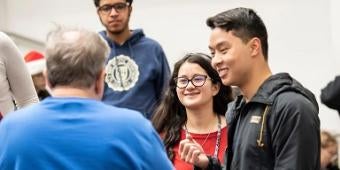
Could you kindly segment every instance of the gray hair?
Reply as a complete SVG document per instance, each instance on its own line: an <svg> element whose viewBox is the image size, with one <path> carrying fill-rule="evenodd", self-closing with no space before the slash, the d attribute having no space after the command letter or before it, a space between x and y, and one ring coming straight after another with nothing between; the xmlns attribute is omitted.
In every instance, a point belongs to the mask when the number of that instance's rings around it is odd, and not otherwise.
<svg viewBox="0 0 340 170"><path fill-rule="evenodd" d="M106 42L98 33L79 28L73 28L59 27L55 30L50 32L47 37L46 48L46 63L47 75L51 88L58 86L70 86L78 88L88 88L92 86L98 78L105 65L106 59L109 53L109 48Z"/></svg>

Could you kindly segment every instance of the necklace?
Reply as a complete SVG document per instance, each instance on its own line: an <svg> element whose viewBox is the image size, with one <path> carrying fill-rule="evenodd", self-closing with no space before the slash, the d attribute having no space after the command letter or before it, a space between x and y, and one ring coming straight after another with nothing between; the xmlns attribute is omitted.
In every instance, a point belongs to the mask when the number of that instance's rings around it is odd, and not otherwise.
<svg viewBox="0 0 340 170"><path fill-rule="evenodd" d="M218 157L218 152L220 144L221 132L221 119L219 115L218 117L218 125L217 125L218 127L217 136L215 148L214 152L213 157L218 158L217 155ZM211 133L211 130L209 130L209 132L203 143L201 144L202 148L204 144L205 144ZM185 129L185 135L186 137L190 136L190 134L186 126L186 124L184 125Z"/></svg>
<svg viewBox="0 0 340 170"><path fill-rule="evenodd" d="M203 147L209 137L211 133L211 132L210 130L204 141L201 145Z"/></svg>

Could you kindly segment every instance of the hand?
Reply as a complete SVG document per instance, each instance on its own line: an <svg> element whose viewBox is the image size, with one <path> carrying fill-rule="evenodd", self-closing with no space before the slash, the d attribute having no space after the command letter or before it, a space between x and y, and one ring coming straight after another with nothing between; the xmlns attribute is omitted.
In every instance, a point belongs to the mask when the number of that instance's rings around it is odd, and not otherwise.
<svg viewBox="0 0 340 170"><path fill-rule="evenodd" d="M205 154L203 149L200 144L199 144L194 140L192 138L189 134L187 137L187 138L181 141L180 142L179 149L179 153L181 160L199 167L205 169L208 165L209 161L207 155Z"/></svg>

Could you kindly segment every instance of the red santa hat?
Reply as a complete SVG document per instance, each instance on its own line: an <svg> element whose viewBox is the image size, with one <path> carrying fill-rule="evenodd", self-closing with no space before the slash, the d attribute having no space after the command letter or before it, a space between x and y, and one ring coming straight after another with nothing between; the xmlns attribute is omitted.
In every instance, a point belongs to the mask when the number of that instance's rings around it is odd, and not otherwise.
<svg viewBox="0 0 340 170"><path fill-rule="evenodd" d="M32 52L27 53L24 58L27 67L31 75L34 75L42 72L45 67L45 63L46 61L43 55L40 53L36 51L30 51Z"/></svg>

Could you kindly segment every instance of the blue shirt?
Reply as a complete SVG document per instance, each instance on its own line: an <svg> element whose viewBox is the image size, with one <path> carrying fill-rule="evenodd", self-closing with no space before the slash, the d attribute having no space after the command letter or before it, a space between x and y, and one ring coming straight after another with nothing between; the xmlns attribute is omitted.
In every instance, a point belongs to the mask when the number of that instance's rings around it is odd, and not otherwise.
<svg viewBox="0 0 340 170"><path fill-rule="evenodd" d="M171 163L168 159L161 141L150 122L139 113L135 111L108 106L99 101L90 99L76 98L53 98L49 97L40 103L28 107L9 114L4 118L0 124L0 169L32 170L61 169L79 170L138 169L172 169Z"/></svg>

